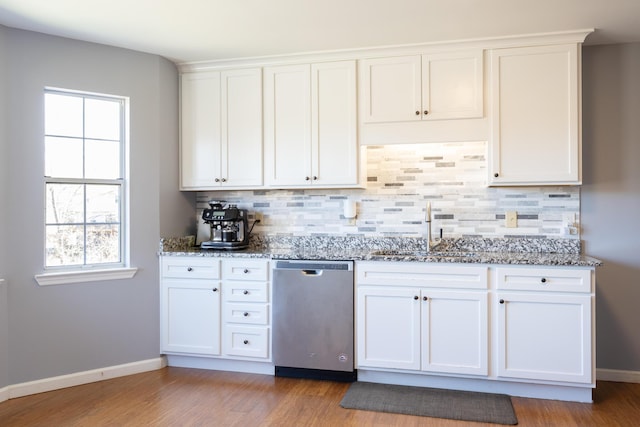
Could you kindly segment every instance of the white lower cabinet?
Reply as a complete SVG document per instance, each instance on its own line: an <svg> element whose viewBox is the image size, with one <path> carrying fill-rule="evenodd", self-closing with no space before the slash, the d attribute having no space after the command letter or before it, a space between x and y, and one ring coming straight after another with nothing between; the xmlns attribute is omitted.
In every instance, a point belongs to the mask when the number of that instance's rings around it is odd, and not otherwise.
<svg viewBox="0 0 640 427"><path fill-rule="evenodd" d="M357 263L357 355L359 368L383 368L425 371L429 372L486 375L488 371L488 316L487 267L424 265L413 263L370 263Z"/></svg>
<svg viewBox="0 0 640 427"><path fill-rule="evenodd" d="M590 391L595 385L594 336L594 268L526 266L469 266L461 264L431 264L404 262L364 261L356 263L357 309L357 362L359 373L383 372L388 375L395 372L433 374L453 380L457 377L476 378L486 385L474 384L477 390L501 389L508 393L533 397L554 396L559 399L589 401ZM374 377L388 381L389 377Z"/></svg>
<svg viewBox="0 0 640 427"><path fill-rule="evenodd" d="M161 310L161 352L174 353L199 354L213 356L220 354L220 327L221 323L220 308L221 302L219 261L211 258L197 258L163 257L161 263L161 292L160 296Z"/></svg>
<svg viewBox="0 0 640 427"><path fill-rule="evenodd" d="M421 296L422 306L421 319L422 332L421 337L422 348L421 357L421 370L430 372L451 373L479 375L488 375L488 296L486 291L443 291L431 289L421 289Z"/></svg>
<svg viewBox="0 0 640 427"><path fill-rule="evenodd" d="M161 351L168 354L268 361L270 357L270 309L268 259L231 259L207 257L189 257L167 256L161 258Z"/></svg>
<svg viewBox="0 0 640 427"><path fill-rule="evenodd" d="M367 286L360 286L357 291L357 340L358 366L420 370L420 303L413 298L419 294L419 289L412 288Z"/></svg>
<svg viewBox="0 0 640 427"><path fill-rule="evenodd" d="M270 306L268 275L268 261L262 260L248 260L237 259L225 261L223 268L223 308L222 345L223 355L266 359L270 358L270 347L269 343L270 329L270 320L269 316Z"/></svg>
<svg viewBox="0 0 640 427"><path fill-rule="evenodd" d="M498 332L497 377L591 384L596 381L593 374L593 299L590 270L535 268L496 268L497 282L496 303Z"/></svg>

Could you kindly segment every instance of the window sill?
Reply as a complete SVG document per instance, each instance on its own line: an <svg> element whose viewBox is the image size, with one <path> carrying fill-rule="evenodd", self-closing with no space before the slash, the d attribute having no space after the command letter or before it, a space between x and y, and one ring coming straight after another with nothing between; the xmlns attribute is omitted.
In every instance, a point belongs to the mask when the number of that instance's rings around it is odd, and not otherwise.
<svg viewBox="0 0 640 427"><path fill-rule="evenodd" d="M138 269L136 268L116 268L112 269L91 270L83 271L70 271L38 274L34 276L35 279L40 286L58 285L110 280L129 279L134 277Z"/></svg>

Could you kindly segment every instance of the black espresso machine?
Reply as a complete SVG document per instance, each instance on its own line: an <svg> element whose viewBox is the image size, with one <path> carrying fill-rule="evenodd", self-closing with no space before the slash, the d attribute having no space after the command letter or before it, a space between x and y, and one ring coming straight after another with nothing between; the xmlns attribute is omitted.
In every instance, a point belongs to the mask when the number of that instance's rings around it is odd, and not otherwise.
<svg viewBox="0 0 640 427"><path fill-rule="evenodd" d="M247 212L245 209L238 209L236 205L230 204L224 208L224 201L209 201L210 208L204 209L202 216L203 222L210 225L210 240L201 242L201 248L233 250L246 248L249 244L249 236L251 231L257 220L253 224L249 230Z"/></svg>

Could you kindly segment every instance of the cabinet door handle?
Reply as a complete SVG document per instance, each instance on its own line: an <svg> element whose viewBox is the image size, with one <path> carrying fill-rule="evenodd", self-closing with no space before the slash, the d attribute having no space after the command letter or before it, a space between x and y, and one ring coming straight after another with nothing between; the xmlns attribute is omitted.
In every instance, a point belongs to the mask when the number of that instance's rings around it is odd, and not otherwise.
<svg viewBox="0 0 640 427"><path fill-rule="evenodd" d="M423 301L427 301L428 299L428 297L427 296L423 296Z"/></svg>
<svg viewBox="0 0 640 427"><path fill-rule="evenodd" d="M420 115L420 111L418 110L417 109L415 113L418 117Z"/></svg>
<svg viewBox="0 0 640 427"><path fill-rule="evenodd" d="M249 272L249 270L248 269L244 269L243 272L244 274L248 274Z"/></svg>
<svg viewBox="0 0 640 427"><path fill-rule="evenodd" d="M496 178L500 176L499 175L498 173L494 173L494 177Z"/></svg>
<svg viewBox="0 0 640 427"><path fill-rule="evenodd" d="M424 110L424 114L423 112L424 115L428 115L429 111L428 113L428 110Z"/></svg>
<svg viewBox="0 0 640 427"><path fill-rule="evenodd" d="M244 317L248 317L249 315L249 313L248 312L244 312L243 315Z"/></svg>
<svg viewBox="0 0 640 427"><path fill-rule="evenodd" d="M213 287L212 292L217 292L218 290L218 288L214 288Z"/></svg>
<svg viewBox="0 0 640 427"><path fill-rule="evenodd" d="M244 295L248 295L249 293L249 291L248 290L244 290L243 293Z"/></svg>
<svg viewBox="0 0 640 427"><path fill-rule="evenodd" d="M543 277L542 279L541 277L541 283L546 283L547 281L547 279Z"/></svg>
<svg viewBox="0 0 640 427"><path fill-rule="evenodd" d="M226 182L226 178L222 178L221 180L222 182Z"/></svg>
<svg viewBox="0 0 640 427"><path fill-rule="evenodd" d="M189 272L193 271L193 268L192 267L188 267L187 270Z"/></svg>
<svg viewBox="0 0 640 427"><path fill-rule="evenodd" d="M249 344L249 341L248 340L244 340L243 342L245 345Z"/></svg>
<svg viewBox="0 0 640 427"><path fill-rule="evenodd" d="M306 181L309 181L310 179L309 175L308 177L307 175L305 178Z"/></svg>
<svg viewBox="0 0 640 427"><path fill-rule="evenodd" d="M499 302L500 304L504 304L505 303L504 299L500 299Z"/></svg>
<svg viewBox="0 0 640 427"><path fill-rule="evenodd" d="M319 178L317 176L313 176L313 180L317 180Z"/></svg>
<svg viewBox="0 0 640 427"><path fill-rule="evenodd" d="M414 296L414 300L419 300L419 296L415 295L417 296Z"/></svg>
<svg viewBox="0 0 640 427"><path fill-rule="evenodd" d="M214 182L215 181L216 182L220 182L220 179L219 178L215 178Z"/></svg>

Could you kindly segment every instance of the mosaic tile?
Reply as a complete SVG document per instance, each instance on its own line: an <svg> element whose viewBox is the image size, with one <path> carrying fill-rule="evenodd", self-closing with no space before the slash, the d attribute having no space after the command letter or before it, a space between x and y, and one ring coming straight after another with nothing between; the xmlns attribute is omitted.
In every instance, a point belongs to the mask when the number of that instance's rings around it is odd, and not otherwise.
<svg viewBox="0 0 640 427"><path fill-rule="evenodd" d="M197 217L194 222L200 223L201 211L210 199L221 199L248 210L251 220L254 211L263 214L263 223L255 226L254 234L263 235L286 234L301 236L321 232L337 235L348 233L364 237L382 237L386 236L417 237L426 235L426 226L423 222L427 201L432 202L432 234L438 235L441 228L446 238L477 236L485 238L528 237L579 239L579 235L564 236L563 214L575 214L579 219L580 203L580 187L523 187L487 188L487 148L484 142L464 143L439 143L375 146L367 146L367 176L365 189L315 189L199 192L197 196ZM357 202L357 219L351 220L343 218L343 201L347 199ZM514 210L518 212L519 228L504 228L504 215L507 210Z"/></svg>

